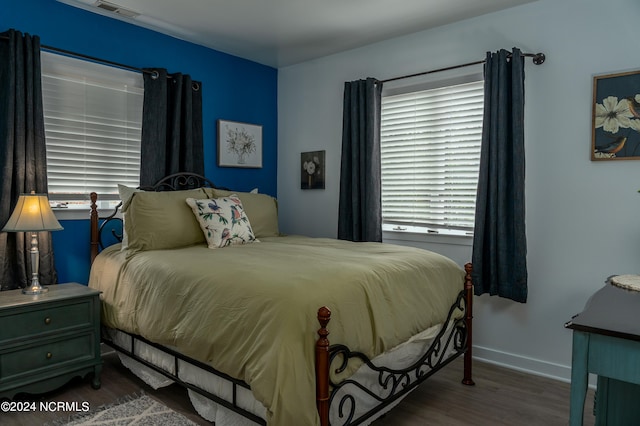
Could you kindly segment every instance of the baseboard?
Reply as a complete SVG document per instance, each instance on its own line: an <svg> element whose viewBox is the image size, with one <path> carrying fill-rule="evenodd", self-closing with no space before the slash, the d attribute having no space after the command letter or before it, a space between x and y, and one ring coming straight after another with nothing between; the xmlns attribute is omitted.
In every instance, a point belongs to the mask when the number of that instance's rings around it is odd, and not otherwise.
<svg viewBox="0 0 640 426"><path fill-rule="evenodd" d="M571 366L552 363L520 355L513 354L479 346L473 346L473 358L479 361L485 362L506 368L526 373L549 378L565 382L570 383L571 379ZM596 377L590 374L589 381L589 387L595 387L596 381Z"/></svg>

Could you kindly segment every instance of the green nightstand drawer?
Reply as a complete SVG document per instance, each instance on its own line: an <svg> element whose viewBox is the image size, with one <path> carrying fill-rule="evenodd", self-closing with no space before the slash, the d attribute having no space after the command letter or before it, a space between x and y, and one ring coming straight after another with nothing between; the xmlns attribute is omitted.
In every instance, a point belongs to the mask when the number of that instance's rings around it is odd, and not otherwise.
<svg viewBox="0 0 640 426"><path fill-rule="evenodd" d="M91 360L96 357L95 351L96 343L94 334L84 334L77 336L73 336L63 340L58 339L38 345L23 347L16 351L0 354L0 384L24 376L42 373L43 370L61 368L65 365L75 364L81 361Z"/></svg>
<svg viewBox="0 0 640 426"><path fill-rule="evenodd" d="M0 343L13 339L29 337L39 334L53 332L69 328L86 327L92 325L92 301L88 299L83 301L61 305L45 305L44 309L23 310L11 315L0 315ZM19 327L15 326L20 323Z"/></svg>

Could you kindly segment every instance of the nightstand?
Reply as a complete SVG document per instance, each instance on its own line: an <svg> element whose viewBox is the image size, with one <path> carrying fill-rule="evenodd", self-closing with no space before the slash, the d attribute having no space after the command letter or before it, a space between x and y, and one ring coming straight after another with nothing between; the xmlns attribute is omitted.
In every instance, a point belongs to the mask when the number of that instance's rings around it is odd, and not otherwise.
<svg viewBox="0 0 640 426"><path fill-rule="evenodd" d="M35 394L47 392L61 386L75 376L84 376L93 372L92 387L97 390L100 386L100 375L102 364L100 349L100 292L76 283L49 285L49 292L38 295L24 295L20 289L0 292L0 398L12 398L18 393L23 392Z"/></svg>

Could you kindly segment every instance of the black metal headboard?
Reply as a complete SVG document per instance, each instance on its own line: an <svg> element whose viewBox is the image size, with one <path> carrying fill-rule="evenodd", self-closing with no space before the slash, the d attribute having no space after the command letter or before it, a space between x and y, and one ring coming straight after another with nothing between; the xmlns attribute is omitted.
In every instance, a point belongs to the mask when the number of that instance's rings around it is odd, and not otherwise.
<svg viewBox="0 0 640 426"><path fill-rule="evenodd" d="M161 179L151 186L142 186L138 188L147 191L171 191L184 190L205 187L224 189L226 188L217 187L214 183L205 177L198 174L184 172L186 173L178 173L167 176Z"/></svg>

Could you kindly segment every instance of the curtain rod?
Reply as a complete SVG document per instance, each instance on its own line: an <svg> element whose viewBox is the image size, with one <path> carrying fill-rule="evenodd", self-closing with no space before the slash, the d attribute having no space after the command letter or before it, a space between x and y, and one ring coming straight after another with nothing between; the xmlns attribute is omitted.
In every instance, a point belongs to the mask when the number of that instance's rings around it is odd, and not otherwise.
<svg viewBox="0 0 640 426"><path fill-rule="evenodd" d="M157 79L160 75L157 70L147 70L111 61L90 56L66 50L45 45L41 45L41 49L47 50L51 52L58 53L68 56L91 61L98 63L144 74L149 74L153 80ZM192 88L195 92L200 90L200 83L196 81L192 81ZM171 74L167 74L167 79L173 78ZM5 36L4 38L9 38Z"/></svg>
<svg viewBox="0 0 640 426"><path fill-rule="evenodd" d="M66 50L45 45L41 45L41 49L49 51L55 53L59 53L64 55L86 60L124 69L127 70L151 75L156 79L159 75L158 71L153 70L153 71L143 69L119 63L78 53Z"/></svg>
<svg viewBox="0 0 640 426"><path fill-rule="evenodd" d="M78 53L54 47L41 44L40 49L55 53L63 54L63 55L91 61L102 64L111 66L116 67L127 70L152 75L154 79L158 77L159 73L155 70L151 71L115 62ZM7 40L10 38L5 35L0 35L0 38Z"/></svg>
<svg viewBox="0 0 640 426"><path fill-rule="evenodd" d="M413 74L396 77L383 80L380 80L381 83L385 83L393 81L415 77L429 74L439 72L451 70L485 63L485 60L482 60L473 62L457 65L447 67ZM546 58L544 53L538 53L534 54L530 53L523 53L522 56L527 57L533 58L533 64L538 65L544 63Z"/></svg>

